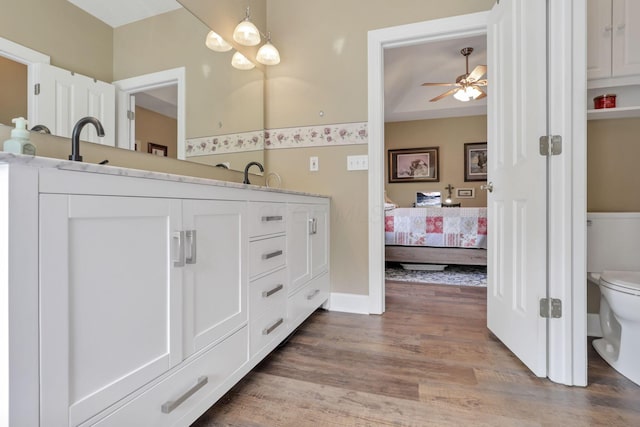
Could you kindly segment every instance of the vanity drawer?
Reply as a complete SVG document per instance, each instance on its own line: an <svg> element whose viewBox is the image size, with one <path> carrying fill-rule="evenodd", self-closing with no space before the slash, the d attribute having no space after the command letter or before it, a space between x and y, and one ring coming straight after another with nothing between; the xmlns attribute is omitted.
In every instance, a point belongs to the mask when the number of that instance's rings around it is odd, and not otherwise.
<svg viewBox="0 0 640 427"><path fill-rule="evenodd" d="M243 328L226 339L138 397L94 425L101 427L112 426L116 427L129 426L171 426L175 425L192 410L197 406L205 404L204 409L219 399L234 384L227 382L233 373L243 366L248 360L248 336L247 326Z"/></svg>
<svg viewBox="0 0 640 427"><path fill-rule="evenodd" d="M251 202L249 205L249 214L248 223L249 237L254 237L263 236L285 232L286 226L286 204L282 203L269 203Z"/></svg>
<svg viewBox="0 0 640 427"><path fill-rule="evenodd" d="M251 355L253 356L268 345L276 340L281 341L288 328L288 324L286 316L286 300L283 300L280 305L272 311L267 312L260 316L250 321L250 345Z"/></svg>
<svg viewBox="0 0 640 427"><path fill-rule="evenodd" d="M282 236L249 242L249 263L250 277L255 277L262 274L276 269L285 266L286 260L286 241L285 236Z"/></svg>
<svg viewBox="0 0 640 427"><path fill-rule="evenodd" d="M325 273L310 282L293 295L288 298L287 310L287 314L291 328L296 328L301 323L314 311L324 303L329 298L329 274Z"/></svg>
<svg viewBox="0 0 640 427"><path fill-rule="evenodd" d="M257 279L249 284L249 312L252 318L258 317L267 312L273 312L278 307L286 305L287 286L286 288L287 272L286 268L281 269L261 278Z"/></svg>

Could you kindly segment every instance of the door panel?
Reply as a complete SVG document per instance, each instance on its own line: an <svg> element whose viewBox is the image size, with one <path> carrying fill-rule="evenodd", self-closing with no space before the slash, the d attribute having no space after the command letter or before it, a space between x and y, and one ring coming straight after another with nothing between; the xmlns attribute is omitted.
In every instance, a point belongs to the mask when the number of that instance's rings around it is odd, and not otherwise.
<svg viewBox="0 0 640 427"><path fill-rule="evenodd" d="M546 208L547 174L546 157L539 155L539 137L546 134L546 5L543 1L501 0L491 11L488 30L488 140L489 162L488 178L493 184L493 191L488 196L489 227L488 256L488 328L538 376L546 376L546 321L539 317L539 299L546 295Z"/></svg>

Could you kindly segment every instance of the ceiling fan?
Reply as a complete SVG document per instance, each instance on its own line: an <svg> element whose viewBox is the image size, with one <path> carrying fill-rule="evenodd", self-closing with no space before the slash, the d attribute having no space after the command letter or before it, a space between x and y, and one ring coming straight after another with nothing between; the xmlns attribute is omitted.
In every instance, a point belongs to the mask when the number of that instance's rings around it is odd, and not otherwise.
<svg viewBox="0 0 640 427"><path fill-rule="evenodd" d="M487 85L487 79L479 79L485 74L487 69L486 65L479 65L475 67L471 73L469 73L469 55L475 50L471 47L465 47L460 52L466 59L466 73L457 77L455 83L423 83L422 86L455 86L446 92L431 99L430 102L435 102L448 96L453 95L457 99L464 102L471 100L480 99L487 96L485 92L480 88Z"/></svg>

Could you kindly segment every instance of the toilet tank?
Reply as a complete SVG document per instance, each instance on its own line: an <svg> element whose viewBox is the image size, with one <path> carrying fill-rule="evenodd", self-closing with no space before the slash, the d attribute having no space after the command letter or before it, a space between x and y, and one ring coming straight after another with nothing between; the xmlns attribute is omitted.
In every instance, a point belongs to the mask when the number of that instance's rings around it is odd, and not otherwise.
<svg viewBox="0 0 640 427"><path fill-rule="evenodd" d="M587 213L587 272L601 272L605 270L623 270L640 271L640 212L627 212L623 213Z"/></svg>

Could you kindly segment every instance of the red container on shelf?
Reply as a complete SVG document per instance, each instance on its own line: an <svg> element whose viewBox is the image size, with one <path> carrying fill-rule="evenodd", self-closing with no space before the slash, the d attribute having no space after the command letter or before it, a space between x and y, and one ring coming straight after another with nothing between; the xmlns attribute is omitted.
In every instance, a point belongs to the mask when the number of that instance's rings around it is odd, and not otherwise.
<svg viewBox="0 0 640 427"><path fill-rule="evenodd" d="M594 109L612 108L616 108L616 94L606 94L594 98Z"/></svg>

